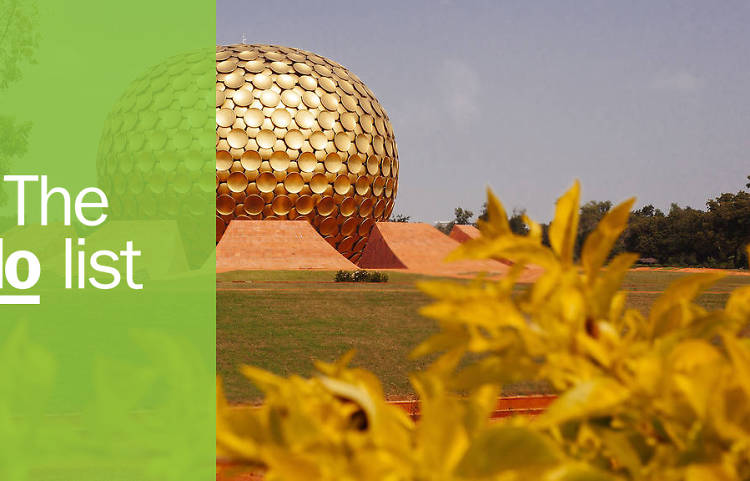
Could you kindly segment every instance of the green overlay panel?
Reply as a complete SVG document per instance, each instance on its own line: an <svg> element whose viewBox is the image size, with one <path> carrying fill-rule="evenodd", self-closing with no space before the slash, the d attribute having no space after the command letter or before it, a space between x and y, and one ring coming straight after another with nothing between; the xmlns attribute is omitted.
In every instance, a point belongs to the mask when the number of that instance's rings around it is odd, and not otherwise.
<svg viewBox="0 0 750 481"><path fill-rule="evenodd" d="M0 277L0 480L206 480L215 475L215 354L214 163L215 3L135 0L127 2L0 0Z"/></svg>

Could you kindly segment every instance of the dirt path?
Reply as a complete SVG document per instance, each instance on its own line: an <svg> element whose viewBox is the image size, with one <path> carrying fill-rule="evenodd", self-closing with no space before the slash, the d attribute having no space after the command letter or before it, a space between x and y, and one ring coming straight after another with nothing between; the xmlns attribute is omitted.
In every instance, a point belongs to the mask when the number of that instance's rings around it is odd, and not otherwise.
<svg viewBox="0 0 750 481"><path fill-rule="evenodd" d="M746 271L731 269L701 268L682 268L660 267L637 267L630 270L633 271L642 271L665 272L693 273L716 272L724 273L728 275L750 276L750 271Z"/></svg>
<svg viewBox="0 0 750 481"><path fill-rule="evenodd" d="M306 291L325 292L418 292L418 289L405 289L407 288L400 289L368 288L364 289L360 288L305 288ZM217 287L215 291L292 291L299 292L301 289L292 287L288 288L269 287L265 288L261 287L231 288Z"/></svg>

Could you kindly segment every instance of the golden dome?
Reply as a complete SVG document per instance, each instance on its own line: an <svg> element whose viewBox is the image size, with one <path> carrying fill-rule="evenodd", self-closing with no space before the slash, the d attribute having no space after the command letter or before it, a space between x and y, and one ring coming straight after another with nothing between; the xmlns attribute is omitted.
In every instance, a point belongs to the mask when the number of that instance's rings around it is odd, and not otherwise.
<svg viewBox="0 0 750 481"><path fill-rule="evenodd" d="M283 219L308 221L336 249L354 262L358 261L374 222L389 219L396 197L399 165L397 148L388 116L373 94L358 77L337 63L313 53L289 47L238 44L216 48L216 239L218 243L229 222L236 219Z"/></svg>

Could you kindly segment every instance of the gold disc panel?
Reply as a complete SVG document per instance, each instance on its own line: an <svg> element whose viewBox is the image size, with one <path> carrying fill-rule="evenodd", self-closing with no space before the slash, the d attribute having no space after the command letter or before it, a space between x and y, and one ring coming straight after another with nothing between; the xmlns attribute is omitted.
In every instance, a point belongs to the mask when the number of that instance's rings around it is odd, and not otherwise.
<svg viewBox="0 0 750 481"><path fill-rule="evenodd" d="M398 152L392 127L387 114L373 94L358 77L339 64L310 52L281 46L235 44L216 48L216 227L216 242L220 240L229 222L235 219L301 220L310 222L323 237L349 259L357 262L375 222L388 219L392 211L398 187Z"/></svg>

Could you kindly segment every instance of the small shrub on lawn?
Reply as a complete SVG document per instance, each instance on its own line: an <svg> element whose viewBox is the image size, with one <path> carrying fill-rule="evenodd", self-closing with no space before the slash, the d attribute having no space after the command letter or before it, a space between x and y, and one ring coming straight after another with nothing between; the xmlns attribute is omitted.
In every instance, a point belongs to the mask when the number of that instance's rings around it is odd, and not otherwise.
<svg viewBox="0 0 750 481"><path fill-rule="evenodd" d="M368 282L370 277L369 273L365 270L356 270L352 275L352 280L355 282Z"/></svg>
<svg viewBox="0 0 750 481"><path fill-rule="evenodd" d="M387 274L376 271L359 270L351 272L353 271L338 270L334 278L335 282L373 282L375 283L388 282L388 278Z"/></svg>
<svg viewBox="0 0 750 481"><path fill-rule="evenodd" d="M374 271L369 273L370 277L369 282L380 283L388 282L388 275L384 273L376 271Z"/></svg>
<svg viewBox="0 0 750 481"><path fill-rule="evenodd" d="M352 272L343 270L338 270L340 271L337 271L334 278L335 282L351 282L353 281L352 276Z"/></svg>

